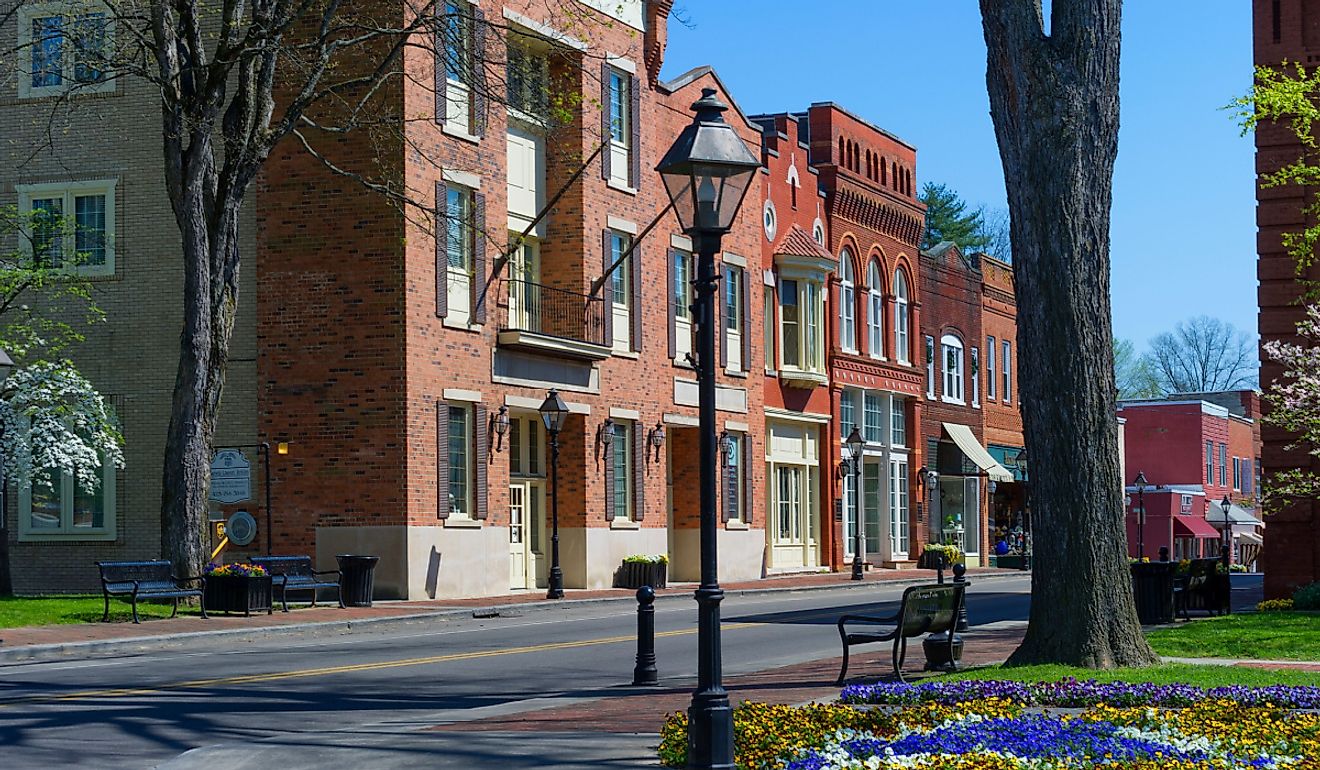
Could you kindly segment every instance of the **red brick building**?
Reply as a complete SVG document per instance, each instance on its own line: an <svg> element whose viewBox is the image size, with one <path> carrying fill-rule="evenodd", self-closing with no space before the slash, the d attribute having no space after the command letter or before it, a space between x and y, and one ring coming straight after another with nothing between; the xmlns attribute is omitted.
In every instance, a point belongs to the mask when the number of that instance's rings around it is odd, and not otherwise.
<svg viewBox="0 0 1320 770"><path fill-rule="evenodd" d="M1003 565L1015 566L1029 539L1030 519L1026 496L1029 469L1022 455L1024 444L1022 419L1015 388L1017 352L1016 335L1017 307L1012 265L985 254L975 254L982 275L981 296L982 348L978 360L985 446L992 458L1013 475L1014 481L987 481L989 511L987 529L992 554L1003 551Z"/></svg>
<svg viewBox="0 0 1320 770"><path fill-rule="evenodd" d="M1315 190L1291 185L1269 189L1257 187L1258 223L1259 332L1263 343L1273 339L1294 339L1303 309L1295 302L1301 292L1296 280L1296 263L1283 246L1282 235L1302 230L1308 223L1301 209L1310 202ZM1262 553L1266 597L1288 597L1295 588L1320 579L1320 502L1303 500L1269 516L1271 546ZM1279 67L1285 60L1313 67L1320 58L1320 3L1315 0L1253 0L1254 65ZM1256 132L1257 173L1272 172L1298 159L1304 150L1287 127L1262 124ZM1288 438L1281 430L1267 426L1262 428L1262 471L1266 479L1275 472L1300 467L1316 470L1315 461L1302 451L1287 451ZM1262 355L1260 381L1267 384L1282 376L1282 369ZM1312 266L1305 278L1320 279L1320 267Z"/></svg>

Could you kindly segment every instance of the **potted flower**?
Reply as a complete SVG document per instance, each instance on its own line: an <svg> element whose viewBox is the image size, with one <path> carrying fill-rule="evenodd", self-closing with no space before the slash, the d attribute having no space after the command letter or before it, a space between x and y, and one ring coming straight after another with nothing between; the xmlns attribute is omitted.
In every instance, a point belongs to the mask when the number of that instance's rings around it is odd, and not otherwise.
<svg viewBox="0 0 1320 770"><path fill-rule="evenodd" d="M667 581L667 566L668 558L666 554L650 555L635 554L625 557L615 579L615 587L636 589L644 585L650 586L657 589L666 587Z"/></svg>
<svg viewBox="0 0 1320 770"><path fill-rule="evenodd" d="M208 611L241 612L248 616L254 611L272 612L272 581L265 567L244 563L212 564L207 565L203 572L204 581L203 604Z"/></svg>
<svg viewBox="0 0 1320 770"><path fill-rule="evenodd" d="M919 566L926 569L936 569L942 567L946 569L957 563L962 563L964 559L961 549L954 545L933 543L927 545L920 558Z"/></svg>

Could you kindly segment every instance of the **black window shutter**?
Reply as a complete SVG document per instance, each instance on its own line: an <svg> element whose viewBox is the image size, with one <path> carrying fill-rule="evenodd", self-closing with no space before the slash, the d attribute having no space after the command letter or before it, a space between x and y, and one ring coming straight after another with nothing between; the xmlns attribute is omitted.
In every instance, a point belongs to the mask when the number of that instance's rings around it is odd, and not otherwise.
<svg viewBox="0 0 1320 770"><path fill-rule="evenodd" d="M448 222L447 211L447 185L442 181L436 183L435 190L436 199L435 208L435 277L436 299L436 317L445 318L448 312L447 273L448 260L447 249Z"/></svg>
<svg viewBox="0 0 1320 770"><path fill-rule="evenodd" d="M488 507L487 470L488 454L488 415L486 407L482 403L474 406L474 461L475 506L474 519L486 519Z"/></svg>
<svg viewBox="0 0 1320 770"><path fill-rule="evenodd" d="M439 519L448 519L450 514L450 468L449 445L449 411L448 404L442 400L436 402L437 424L436 444L437 472L437 515Z"/></svg>
<svg viewBox="0 0 1320 770"><path fill-rule="evenodd" d="M748 270L743 268L740 277L741 284L740 288L743 302L743 313L740 328L743 346L742 357L742 370L748 372L752 371L752 303Z"/></svg>
<svg viewBox="0 0 1320 770"><path fill-rule="evenodd" d="M611 268L612 264L612 242L611 233L607 228L603 233L602 241L603 253L603 273L604 285L603 289L604 335L604 345L613 346L613 284Z"/></svg>
<svg viewBox="0 0 1320 770"><path fill-rule="evenodd" d="M614 507L614 488L615 484L614 463L614 456L615 448L612 442L620 439L616 436L611 436L611 443L604 445L605 465L605 476L604 480L605 494L605 521L613 521L615 512Z"/></svg>
<svg viewBox="0 0 1320 770"><path fill-rule="evenodd" d="M752 520L754 480L754 467L753 436L749 433L744 436L743 449L743 465L744 487L743 515L742 519L744 523L750 524Z"/></svg>
<svg viewBox="0 0 1320 770"><path fill-rule="evenodd" d="M469 57L472 119L470 128L477 137L485 136L487 105L487 85L484 65L486 32L485 13L473 3L472 10Z"/></svg>
<svg viewBox="0 0 1320 770"><path fill-rule="evenodd" d="M728 365L728 336L724 326L723 319L726 288L725 284L728 280L728 276L721 262L715 262L715 274L718 278L716 284L716 293L712 307L712 321L714 325L718 354L719 368L726 369Z"/></svg>
<svg viewBox="0 0 1320 770"><path fill-rule="evenodd" d="M633 447L633 473L634 485L633 494L634 520L643 521L645 512L645 480L646 444L644 427L640 420L632 425Z"/></svg>
<svg viewBox="0 0 1320 770"><path fill-rule="evenodd" d="M666 288L668 348L668 357L673 360L676 356L676 297L677 287L675 283L676 277L676 261L680 256L672 248L666 252L668 253L665 283Z"/></svg>
<svg viewBox="0 0 1320 770"><path fill-rule="evenodd" d="M609 180L611 176L611 137L610 68L608 64L602 63L601 72L601 94L602 126L601 140L602 144L601 161L602 179Z"/></svg>
<svg viewBox="0 0 1320 770"><path fill-rule="evenodd" d="M632 327L631 338L632 350L638 352L642 350L643 327L642 317L642 247L640 243L634 242L633 249L629 258L630 280L630 316Z"/></svg>
<svg viewBox="0 0 1320 770"><path fill-rule="evenodd" d="M446 31L448 27L448 20L444 18L444 3L437 3L435 16L437 29L434 39L434 83L435 115L434 119L437 125L445 123L447 115L447 57L448 47L446 37Z"/></svg>
<svg viewBox="0 0 1320 770"><path fill-rule="evenodd" d="M470 229L473 251L473 276L471 284L472 300L472 324L484 324L486 320L487 295L489 284L486 272L486 240L485 235L487 231L485 195L474 191L472 225Z"/></svg>
<svg viewBox="0 0 1320 770"><path fill-rule="evenodd" d="M639 77L633 76L630 80L630 106L629 118L631 126L630 147L630 166L629 173L630 185L635 189L641 189L641 127L642 123L641 114L641 89Z"/></svg>

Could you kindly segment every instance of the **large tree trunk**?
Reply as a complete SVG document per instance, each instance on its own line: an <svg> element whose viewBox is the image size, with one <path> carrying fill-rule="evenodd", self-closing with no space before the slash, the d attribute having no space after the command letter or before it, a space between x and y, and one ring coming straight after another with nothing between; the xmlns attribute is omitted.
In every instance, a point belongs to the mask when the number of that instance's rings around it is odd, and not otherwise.
<svg viewBox="0 0 1320 770"><path fill-rule="evenodd" d="M1019 393L1026 443L1033 462L1029 498L1033 519L1034 559L1030 623L1023 643L1010 658L1010 664L1057 663L1099 668L1146 665L1157 660L1141 633L1130 585L1118 452L1110 302L1109 227L1113 165L1117 150L1121 0L1053 0L1050 36L1045 34L1039 0L980 0L988 52L987 78L992 115L1002 158L1011 217L1011 237L1018 302Z"/></svg>

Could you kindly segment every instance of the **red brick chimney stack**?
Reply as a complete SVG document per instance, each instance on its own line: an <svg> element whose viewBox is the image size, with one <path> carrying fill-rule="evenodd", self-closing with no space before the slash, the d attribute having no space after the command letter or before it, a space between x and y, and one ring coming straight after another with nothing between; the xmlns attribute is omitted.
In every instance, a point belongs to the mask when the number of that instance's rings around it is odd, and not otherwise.
<svg viewBox="0 0 1320 770"><path fill-rule="evenodd" d="M650 86L654 88L659 83L659 76L667 43L667 20L673 6L673 0L647 0L646 5L644 56Z"/></svg>

